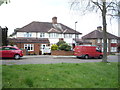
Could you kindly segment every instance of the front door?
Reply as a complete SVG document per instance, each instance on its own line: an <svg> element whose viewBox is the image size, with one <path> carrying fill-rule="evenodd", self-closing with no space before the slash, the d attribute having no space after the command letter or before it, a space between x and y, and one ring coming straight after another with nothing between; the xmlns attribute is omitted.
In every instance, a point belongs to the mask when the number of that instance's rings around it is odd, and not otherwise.
<svg viewBox="0 0 120 90"><path fill-rule="evenodd" d="M41 51L42 56L44 53L44 49L46 46L46 44L41 44L41 49L40 47Z"/></svg>

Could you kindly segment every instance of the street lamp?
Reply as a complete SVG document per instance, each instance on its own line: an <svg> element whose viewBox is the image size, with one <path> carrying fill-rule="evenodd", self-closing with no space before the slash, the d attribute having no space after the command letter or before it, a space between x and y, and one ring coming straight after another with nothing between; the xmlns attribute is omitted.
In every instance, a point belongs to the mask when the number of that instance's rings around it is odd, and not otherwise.
<svg viewBox="0 0 120 90"><path fill-rule="evenodd" d="M76 42L76 26L77 20L75 23L75 44Z"/></svg>

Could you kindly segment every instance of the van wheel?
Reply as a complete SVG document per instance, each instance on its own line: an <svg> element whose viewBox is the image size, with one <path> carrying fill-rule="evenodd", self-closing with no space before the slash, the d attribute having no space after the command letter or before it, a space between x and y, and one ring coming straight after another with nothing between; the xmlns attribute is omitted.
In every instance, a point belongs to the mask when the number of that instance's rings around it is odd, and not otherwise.
<svg viewBox="0 0 120 90"><path fill-rule="evenodd" d="M103 55L101 55L97 58L102 59L103 57Z"/></svg>
<svg viewBox="0 0 120 90"><path fill-rule="evenodd" d="M20 59L20 55L16 54L15 56L14 54L14 58L17 59L15 60Z"/></svg>
<svg viewBox="0 0 120 90"><path fill-rule="evenodd" d="M87 59L90 57L87 55L85 55L84 58Z"/></svg>

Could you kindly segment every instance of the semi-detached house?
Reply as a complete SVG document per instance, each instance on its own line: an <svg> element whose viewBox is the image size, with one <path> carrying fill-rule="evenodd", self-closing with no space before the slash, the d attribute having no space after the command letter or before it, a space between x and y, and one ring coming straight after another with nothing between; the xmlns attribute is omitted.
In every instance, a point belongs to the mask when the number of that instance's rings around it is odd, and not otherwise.
<svg viewBox="0 0 120 90"><path fill-rule="evenodd" d="M82 33L79 32L67 26L62 24L63 23L57 23L57 17L53 17L52 20L52 22L38 22L34 21L27 25L21 28L15 30L13 34L9 36L11 36L11 38L9 38L9 42L14 44L15 45L20 48L26 49L29 51L27 52L32 52L36 54L41 54L41 53L46 46L50 46L57 43L59 40L63 40L67 43L72 46L75 42L75 35L77 40L77 38L79 38Z"/></svg>
<svg viewBox="0 0 120 90"><path fill-rule="evenodd" d="M97 26L97 30L95 30L89 33L82 37L83 40L86 41L93 43L92 44L92 45L96 45L100 47L102 50L103 52L103 31L101 26L99 26L98 28ZM107 52L110 53L114 53L120 51L118 50L119 46L119 41L118 43L119 39L117 36L116 36L112 34L107 32Z"/></svg>

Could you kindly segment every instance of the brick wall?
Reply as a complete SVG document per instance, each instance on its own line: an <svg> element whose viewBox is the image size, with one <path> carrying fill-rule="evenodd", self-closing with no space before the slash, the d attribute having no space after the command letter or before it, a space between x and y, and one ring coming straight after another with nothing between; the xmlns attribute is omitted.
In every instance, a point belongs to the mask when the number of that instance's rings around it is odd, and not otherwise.
<svg viewBox="0 0 120 90"><path fill-rule="evenodd" d="M69 51L57 50L52 50L51 53L51 55L57 55L70 56L74 54L74 52L73 51Z"/></svg>

